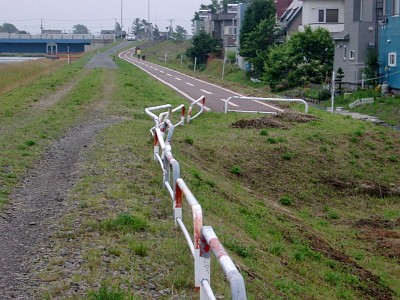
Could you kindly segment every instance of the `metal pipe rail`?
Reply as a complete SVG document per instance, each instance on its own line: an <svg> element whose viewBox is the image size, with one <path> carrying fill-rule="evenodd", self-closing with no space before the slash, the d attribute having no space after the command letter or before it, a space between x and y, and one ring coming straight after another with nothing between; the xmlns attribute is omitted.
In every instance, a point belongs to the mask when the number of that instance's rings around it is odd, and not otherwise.
<svg viewBox="0 0 400 300"><path fill-rule="evenodd" d="M224 107L224 111L226 115L228 111L239 112L260 112L258 111L248 111L232 110L228 110L228 105L230 100L234 99L245 100L249 100L254 101L252 100L261 101L269 101L274 102L278 101L279 102L300 102L304 104L305 106L305 113L308 113L308 104L305 100L293 98L294 99L278 98L266 98L250 97L232 96L225 100L224 99L225 104Z"/></svg>
<svg viewBox="0 0 400 300"><path fill-rule="evenodd" d="M184 111L181 115L181 121L174 126L169 118L172 113L184 108L183 104L174 109L169 105L163 105L146 109L146 114L153 118L155 125L150 131L154 138L154 159L159 161L163 174L163 186L166 187L171 197L173 206L173 215L176 228L181 228L194 260L194 266L195 288L200 291L200 300L212 300L216 299L211 288L210 281L210 273L211 269L210 262L210 254L212 250L218 259L227 279L231 283L232 299L237 300L247 299L243 279L216 236L211 227L207 226L203 226L203 213L200 205L182 178L180 178L180 167L178 162L172 155L171 141L176 126L183 125L183 121ZM182 206L183 196L191 207L193 227L193 241L183 221L183 215ZM159 109L167 109L168 111L162 113L158 116L152 112ZM197 101L203 101L203 107L205 99L204 96ZM188 124L190 120L191 108L188 117ZM196 117L204 110L202 110L194 117ZM162 151L160 156L159 149L160 147Z"/></svg>
<svg viewBox="0 0 400 300"><path fill-rule="evenodd" d="M196 118L204 111L205 107L205 100L206 100L204 95L198 99L190 104L188 112L187 121L187 123L190 123L191 120ZM201 102L201 106L200 104L201 109L200 110L195 116L191 117L193 106L199 103L200 102Z"/></svg>
<svg viewBox="0 0 400 300"><path fill-rule="evenodd" d="M217 237L212 227L208 226L202 226L202 249L207 249L209 245L223 270L226 277L230 284L231 290L232 299L239 300L246 299L246 292L245 287L244 280L242 276L231 259L226 252L223 246Z"/></svg>
<svg viewBox="0 0 400 300"><path fill-rule="evenodd" d="M182 217L182 196L184 195L188 204L190 205L192 210L193 226L193 236L194 256L193 254L195 269L195 288L200 290L201 286L201 281L205 279L210 281L210 263L209 256L200 254L201 235L201 231L203 224L203 220L202 209L200 205L194 196L185 183L180 177L176 181L176 185L174 201L174 215L175 225L177 228L179 224L177 219L183 220ZM183 221L182 224L184 226Z"/></svg>

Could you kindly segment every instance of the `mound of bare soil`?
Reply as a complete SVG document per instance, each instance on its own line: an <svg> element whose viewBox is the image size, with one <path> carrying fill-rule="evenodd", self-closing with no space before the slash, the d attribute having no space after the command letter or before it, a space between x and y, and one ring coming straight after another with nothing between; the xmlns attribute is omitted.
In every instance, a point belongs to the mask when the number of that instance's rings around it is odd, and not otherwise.
<svg viewBox="0 0 400 300"><path fill-rule="evenodd" d="M307 114L303 114L291 111L284 111L286 112L276 114L266 115L260 118L256 119L243 119L231 124L231 128L253 129L274 128L285 129L289 129L293 127L297 123L306 123L318 119L316 116L311 115Z"/></svg>
<svg viewBox="0 0 400 300"><path fill-rule="evenodd" d="M383 197L396 196L400 196L400 186L394 185L395 184L387 185L381 184L377 182L349 182L341 179L333 178L324 178L323 181L324 183L341 190L347 190L356 192L372 196Z"/></svg>
<svg viewBox="0 0 400 300"><path fill-rule="evenodd" d="M400 261L400 234L397 230L400 226L400 217L394 220L390 220L377 216L371 216L370 218L357 220L353 226L358 229L358 238L374 245L374 249L372 249L374 252L387 257L394 258Z"/></svg>

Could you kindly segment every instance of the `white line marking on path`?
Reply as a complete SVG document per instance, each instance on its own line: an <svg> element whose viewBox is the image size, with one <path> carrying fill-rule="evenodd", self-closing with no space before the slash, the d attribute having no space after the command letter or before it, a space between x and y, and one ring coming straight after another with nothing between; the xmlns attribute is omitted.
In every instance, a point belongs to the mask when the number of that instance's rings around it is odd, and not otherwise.
<svg viewBox="0 0 400 300"><path fill-rule="evenodd" d="M181 79L176 77L175 79L179 81L183 80Z"/></svg>
<svg viewBox="0 0 400 300"><path fill-rule="evenodd" d="M157 68L153 68L157 71L159 70Z"/></svg>
<svg viewBox="0 0 400 300"><path fill-rule="evenodd" d="M165 72L161 70L160 69L160 73L163 73L164 75Z"/></svg>
<svg viewBox="0 0 400 300"><path fill-rule="evenodd" d="M269 105L261 101L257 100L252 100L257 103L265 106L278 111L283 112L285 111L283 110L271 105Z"/></svg>
<svg viewBox="0 0 400 300"><path fill-rule="evenodd" d="M167 76L173 76L171 74L167 73Z"/></svg>
<svg viewBox="0 0 400 300"><path fill-rule="evenodd" d="M201 91L205 93L210 95L213 94L213 93L203 89L200 89Z"/></svg>
<svg viewBox="0 0 400 300"><path fill-rule="evenodd" d="M186 84L193 87L194 86L196 86L188 82L186 82Z"/></svg>
<svg viewBox="0 0 400 300"><path fill-rule="evenodd" d="M228 102L229 105L236 107L240 106L236 104L231 102ZM224 102L227 100L225 99L219 99L222 100Z"/></svg>

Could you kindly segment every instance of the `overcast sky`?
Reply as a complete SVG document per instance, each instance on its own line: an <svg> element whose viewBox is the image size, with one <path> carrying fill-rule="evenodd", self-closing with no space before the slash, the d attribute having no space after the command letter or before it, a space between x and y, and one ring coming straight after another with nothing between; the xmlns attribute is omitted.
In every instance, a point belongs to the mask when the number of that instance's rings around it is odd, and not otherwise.
<svg viewBox="0 0 400 300"><path fill-rule="evenodd" d="M148 20L148 9L150 6L150 22L157 25L161 31L165 31L165 27L169 26L171 18L174 29L178 25L184 26L190 35L191 33L191 20L201 4L210 4L212 0L0 0L0 24L7 23L12 23L20 30L25 30L33 34L40 33L41 18L43 22L44 29L56 29L70 32L74 24L83 24L87 26L91 33L97 34L103 29L114 29L115 19L121 24L121 2L123 7L122 20L123 30L127 30L131 25L133 19L138 18Z"/></svg>

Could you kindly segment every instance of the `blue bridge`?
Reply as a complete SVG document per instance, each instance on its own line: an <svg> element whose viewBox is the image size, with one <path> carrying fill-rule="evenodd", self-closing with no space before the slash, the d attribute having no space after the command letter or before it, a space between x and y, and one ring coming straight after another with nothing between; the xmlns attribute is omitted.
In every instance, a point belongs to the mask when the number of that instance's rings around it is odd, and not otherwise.
<svg viewBox="0 0 400 300"><path fill-rule="evenodd" d="M80 53L104 47L106 45L115 41L115 35L113 34L100 35L82 34L40 34L36 35L24 34L14 34L0 33L0 53L17 53L21 54L26 53L56 55L59 53Z"/></svg>

